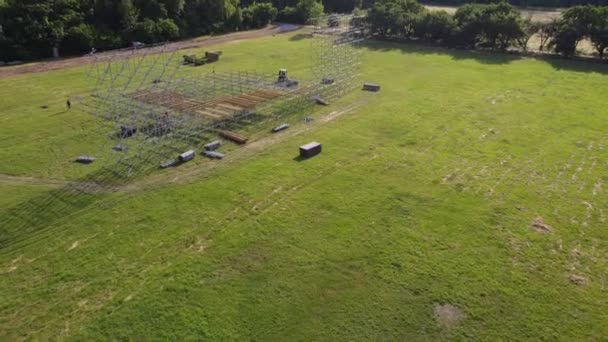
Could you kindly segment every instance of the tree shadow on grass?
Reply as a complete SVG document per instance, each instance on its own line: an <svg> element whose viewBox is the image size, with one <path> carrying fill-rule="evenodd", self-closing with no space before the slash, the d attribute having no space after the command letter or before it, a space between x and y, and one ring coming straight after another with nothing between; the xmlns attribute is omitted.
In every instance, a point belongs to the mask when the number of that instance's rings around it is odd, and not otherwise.
<svg viewBox="0 0 608 342"><path fill-rule="evenodd" d="M434 55L445 55L449 56L454 60L474 60L481 63L491 65L506 65L516 61L528 58L533 58L547 63L557 70L564 70L578 72L608 74L608 65L586 61L582 58L574 60L572 59L567 59L557 55L522 55L515 53L506 53L477 50L467 50L453 49L429 45L419 42L412 41L398 42L390 41L370 40L358 45L359 48L382 52L397 51L409 54Z"/></svg>
<svg viewBox="0 0 608 342"><path fill-rule="evenodd" d="M455 60L465 60L469 59L477 61L484 64L497 65L508 64L514 61L520 60L522 56L507 54L502 54L483 51L475 51L452 49L429 45L418 42L399 42L372 40L356 46L374 51L386 52L393 51L400 51L401 53L427 55L446 55Z"/></svg>
<svg viewBox="0 0 608 342"><path fill-rule="evenodd" d="M538 58L543 60L552 66L555 70L561 70L578 72L589 73L598 73L604 75L608 75L608 64L602 64L579 60L574 60L568 59L558 56L551 56L547 57Z"/></svg>

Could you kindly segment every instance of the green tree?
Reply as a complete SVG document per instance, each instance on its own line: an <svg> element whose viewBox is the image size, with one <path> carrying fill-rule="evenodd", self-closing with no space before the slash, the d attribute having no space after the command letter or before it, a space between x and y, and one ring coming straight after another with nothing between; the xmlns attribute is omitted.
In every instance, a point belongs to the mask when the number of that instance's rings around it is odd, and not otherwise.
<svg viewBox="0 0 608 342"><path fill-rule="evenodd" d="M128 37L129 40L147 43L152 43L157 41L157 32L156 23L151 19L144 19L143 21L135 23Z"/></svg>
<svg viewBox="0 0 608 342"><path fill-rule="evenodd" d="M414 32L414 30L420 21L420 15L425 13L425 8L415 0L380 0L375 3L373 7L369 10L368 17L368 21L373 31L384 36L393 36L410 37Z"/></svg>
<svg viewBox="0 0 608 342"><path fill-rule="evenodd" d="M58 0L54 1L32 0L28 1L16 0L9 0L2 9L2 28L6 43L10 40L15 57L26 58L32 56L50 56L53 48L59 48L68 28L79 25L84 18L80 13L79 3L75 0Z"/></svg>
<svg viewBox="0 0 608 342"><path fill-rule="evenodd" d="M131 0L94 0L93 13L94 11L93 19L97 27L117 33L128 32L132 30L137 22L138 21L139 13Z"/></svg>
<svg viewBox="0 0 608 342"><path fill-rule="evenodd" d="M183 12L183 25L189 35L199 35L219 31L224 31L227 29L233 29L237 26L233 19L239 16L238 5L238 0L186 0Z"/></svg>
<svg viewBox="0 0 608 342"><path fill-rule="evenodd" d="M538 33L541 27L541 23L532 21L530 16L521 22L521 26L523 34L516 40L518 47L523 51L528 51L528 44L532 36Z"/></svg>
<svg viewBox="0 0 608 342"><path fill-rule="evenodd" d="M421 17L415 29L415 35L421 38L434 42L447 40L455 29L456 27L456 22L450 14L444 11L430 11L420 16Z"/></svg>
<svg viewBox="0 0 608 342"><path fill-rule="evenodd" d="M147 19L158 20L168 17L168 11L165 4L157 0L135 0L134 4L137 9L138 7L139 13L139 17L143 19Z"/></svg>
<svg viewBox="0 0 608 342"><path fill-rule="evenodd" d="M584 6L576 6L569 8L562 13L560 22L570 29L576 32L581 38L589 35L591 31L592 27L596 21L596 17L598 14L597 7L588 5Z"/></svg>
<svg viewBox="0 0 608 342"><path fill-rule="evenodd" d="M608 6L601 7L595 7L594 12L593 22L588 33L589 39L590 39L600 58L603 58L605 50L608 48Z"/></svg>
<svg viewBox="0 0 608 342"><path fill-rule="evenodd" d="M479 41L482 33L482 22L483 8L481 5L473 4L465 4L456 11L454 18L457 24L457 30L453 33L452 43L453 45L471 48L474 48Z"/></svg>
<svg viewBox="0 0 608 342"><path fill-rule="evenodd" d="M540 42L539 43L539 51L543 51L550 41L555 35L557 30L558 22L555 18L551 21L546 23L539 23L539 28L538 33Z"/></svg>
<svg viewBox="0 0 608 342"><path fill-rule="evenodd" d="M522 28L522 20L520 12L516 11L511 5L506 2L488 5L483 8L481 19L481 30L485 45L493 49L497 48L504 51L507 48L516 40L524 36L524 32Z"/></svg>
<svg viewBox="0 0 608 342"><path fill-rule="evenodd" d="M556 27L556 31L553 39L549 42L549 46L553 48L556 53L561 54L565 56L571 56L575 55L577 46L582 37L579 32L572 26L564 22L560 22Z"/></svg>
<svg viewBox="0 0 608 342"><path fill-rule="evenodd" d="M91 25L85 24L84 23L77 26L72 27L67 30L65 38L62 44L63 48L70 53L80 53L84 52L89 51L93 48L96 40L96 33L94 29Z"/></svg>
<svg viewBox="0 0 608 342"><path fill-rule="evenodd" d="M328 13L350 13L356 8L362 6L362 0L323 0L322 4Z"/></svg>
<svg viewBox="0 0 608 342"><path fill-rule="evenodd" d="M597 13L595 7L591 6L574 6L563 12L561 17L556 24L556 31L550 45L556 52L565 56L571 56L576 54L576 49L579 42L586 37L591 35L593 25L596 20Z"/></svg>
<svg viewBox="0 0 608 342"><path fill-rule="evenodd" d="M463 6L456 11L455 18L458 24L458 35L459 45L473 48L479 46L487 47L491 49L497 49L504 50L519 39L525 35L522 26L522 21L521 14L517 11L509 4L504 2L487 5L470 4Z"/></svg>
<svg viewBox="0 0 608 342"><path fill-rule="evenodd" d="M185 4L185 0L161 0L165 7L167 11L169 18L176 20L183 12Z"/></svg>
<svg viewBox="0 0 608 342"><path fill-rule="evenodd" d="M324 7L319 1L315 0L299 0L296 6L296 8L299 18L300 23L308 23L312 20L315 20L323 16L324 12Z"/></svg>
<svg viewBox="0 0 608 342"><path fill-rule="evenodd" d="M300 22L300 19L298 14L298 10L294 7L290 6L287 6L280 10L277 18L281 21L286 22L296 23Z"/></svg>
<svg viewBox="0 0 608 342"><path fill-rule="evenodd" d="M175 24L173 20L167 18L159 20L156 24L156 38L160 41L170 41L179 38L180 34L179 27Z"/></svg>
<svg viewBox="0 0 608 342"><path fill-rule="evenodd" d="M243 26L246 28L258 28L266 26L276 18L278 11L271 3L255 3L242 10Z"/></svg>

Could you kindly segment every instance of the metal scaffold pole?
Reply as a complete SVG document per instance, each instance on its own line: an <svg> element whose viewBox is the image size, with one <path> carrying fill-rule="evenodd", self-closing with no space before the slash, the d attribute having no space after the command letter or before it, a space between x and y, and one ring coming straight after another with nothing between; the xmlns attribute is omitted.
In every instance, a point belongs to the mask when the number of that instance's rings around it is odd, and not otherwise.
<svg viewBox="0 0 608 342"><path fill-rule="evenodd" d="M315 20L311 31L310 64L298 82L277 80L275 71L245 70L219 72L204 66L186 66L175 51L167 51L162 46L91 56L95 61L86 73L96 80L94 93L83 101L83 109L99 118L99 129L113 149L109 163L115 162L122 166L115 171L123 177L128 178L156 167L164 160L175 157L176 153L189 149L197 149L214 138L219 129L249 130L267 123L298 115L305 116L315 104L314 98L322 97L327 100L336 99L353 90L358 82L361 50L359 46L365 39L365 34L356 17L347 15L329 15Z"/></svg>

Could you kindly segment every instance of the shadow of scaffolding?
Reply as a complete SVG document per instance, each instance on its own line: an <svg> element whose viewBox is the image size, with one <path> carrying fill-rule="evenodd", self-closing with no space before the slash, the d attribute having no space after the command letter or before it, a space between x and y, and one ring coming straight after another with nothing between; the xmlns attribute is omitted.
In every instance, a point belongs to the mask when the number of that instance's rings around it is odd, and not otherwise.
<svg viewBox="0 0 608 342"><path fill-rule="evenodd" d="M0 212L0 220L2 224L0 228L0 250L4 251L6 248L44 239L47 233L55 227L68 222L85 213L90 209L102 206L109 207L113 201L120 200L125 196L121 196L120 189L131 181L137 172L124 164L116 163L109 167L104 167L77 180L67 181L62 185L45 192ZM142 174L150 169L141 164L137 171ZM129 173L133 176L128 177L122 176Z"/></svg>

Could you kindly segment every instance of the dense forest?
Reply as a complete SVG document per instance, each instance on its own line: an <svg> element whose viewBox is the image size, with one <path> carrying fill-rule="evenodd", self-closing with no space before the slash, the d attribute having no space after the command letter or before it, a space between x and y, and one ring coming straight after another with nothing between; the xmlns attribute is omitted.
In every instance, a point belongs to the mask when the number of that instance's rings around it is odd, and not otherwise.
<svg viewBox="0 0 608 342"><path fill-rule="evenodd" d="M129 46L134 42L155 43L202 35L263 27L274 20L297 23L304 23L327 12L352 12L367 13L366 21L371 32L378 37L407 40L411 39L458 48L504 50L514 47L525 50L532 35L540 36L539 50L556 52L568 56L574 55L579 42L584 39L590 40L601 59L608 46L608 6L582 5L568 8L560 18L549 23L537 23L525 18L507 2L484 4L469 3L460 7L454 15L441 11L430 11L415 0L281 0L268 0L262 3L251 0L0 0L0 61L22 60L52 56L54 52L66 55L83 53L92 49L105 50Z"/></svg>
<svg viewBox="0 0 608 342"><path fill-rule="evenodd" d="M299 23L305 22L308 18L322 15L324 10L323 5L315 0L273 0L273 2L260 2L232 0L4 0L0 0L0 60L27 59L52 56L54 48L63 55L81 53L92 49L105 50L128 46L133 42L151 43L201 35L262 27L278 17L282 20ZM354 2L350 0L327 0L331 9L337 11L351 11L354 7Z"/></svg>
<svg viewBox="0 0 608 342"><path fill-rule="evenodd" d="M522 7L571 7L579 5L597 5L601 6L608 5L608 0L508 0L507 2L512 5ZM426 0L424 1L420 1L426 4L447 5L461 5L469 3L489 4L497 2L494 0Z"/></svg>

